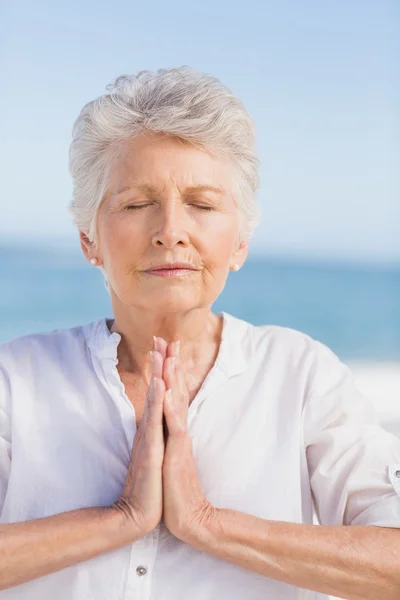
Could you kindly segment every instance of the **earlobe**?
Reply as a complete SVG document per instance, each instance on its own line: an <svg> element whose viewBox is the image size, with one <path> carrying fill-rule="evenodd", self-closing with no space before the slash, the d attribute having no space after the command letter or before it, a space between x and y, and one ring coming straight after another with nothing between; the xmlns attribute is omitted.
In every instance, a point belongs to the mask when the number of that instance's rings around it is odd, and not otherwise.
<svg viewBox="0 0 400 600"><path fill-rule="evenodd" d="M248 245L247 243L242 241L237 249L233 254L231 257L232 261L235 257L237 261L239 259L242 264L234 263L230 266L230 270L237 271L240 269L244 262L247 256L248 249Z"/></svg>
<svg viewBox="0 0 400 600"><path fill-rule="evenodd" d="M93 251L98 251L95 245L88 237L83 231L79 230L79 238L81 247L84 254L87 260L94 266L98 266L99 259L96 257L89 258Z"/></svg>
<svg viewBox="0 0 400 600"><path fill-rule="evenodd" d="M92 244L89 239L84 232L80 231L79 230L79 234L80 244L82 249L85 253L89 253L91 249L92 245Z"/></svg>

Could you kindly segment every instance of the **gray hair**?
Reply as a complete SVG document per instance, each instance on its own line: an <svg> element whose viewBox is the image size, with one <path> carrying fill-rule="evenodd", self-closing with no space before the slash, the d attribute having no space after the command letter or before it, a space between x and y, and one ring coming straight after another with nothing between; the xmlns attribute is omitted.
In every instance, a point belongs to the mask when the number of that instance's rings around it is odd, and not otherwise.
<svg viewBox="0 0 400 600"><path fill-rule="evenodd" d="M75 225L86 234L91 242L97 246L97 214L107 188L108 177L113 158L117 153L122 141L135 138L145 130L171 135L199 147L227 157L233 165L233 178L234 198L239 210L240 224L240 241L248 241L259 223L261 211L256 199L256 191L259 185L259 162L255 148L255 130L253 122L241 101L217 79L187 66L176 68L160 69L155 72L141 71L134 75L121 75L105 88L109 92L86 104L74 124L69 154L69 167L73 182L73 193L69 208Z"/></svg>

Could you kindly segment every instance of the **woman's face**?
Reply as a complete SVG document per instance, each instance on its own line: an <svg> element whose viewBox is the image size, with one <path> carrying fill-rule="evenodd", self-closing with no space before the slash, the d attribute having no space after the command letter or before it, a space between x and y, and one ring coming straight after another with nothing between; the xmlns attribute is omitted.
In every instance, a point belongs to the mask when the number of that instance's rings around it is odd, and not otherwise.
<svg viewBox="0 0 400 600"><path fill-rule="evenodd" d="M247 244L242 244L238 249L239 215L232 194L232 169L226 159L219 158L170 136L146 133L134 140L126 143L111 168L108 189L98 213L98 247L90 256L96 256L103 265L109 281L111 295L115 294L124 305L146 310L150 307L152 311L175 312L212 305L224 287L230 266L236 263L242 265L247 254ZM196 269L180 275L163 277L147 271L159 265L173 262L189 263Z"/></svg>

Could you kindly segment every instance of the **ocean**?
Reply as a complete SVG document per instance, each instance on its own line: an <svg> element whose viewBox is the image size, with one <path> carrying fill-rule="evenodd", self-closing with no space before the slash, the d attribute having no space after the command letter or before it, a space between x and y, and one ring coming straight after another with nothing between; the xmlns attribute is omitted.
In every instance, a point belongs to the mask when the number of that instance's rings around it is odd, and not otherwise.
<svg viewBox="0 0 400 600"><path fill-rule="evenodd" d="M229 274L225 288L212 307L214 313L223 310L257 325L270 324L285 326L302 331L326 344L344 360L400 360L400 267L367 266L271 257L250 257L241 270ZM24 334L75 326L107 316L112 318L111 303L100 272L85 261L77 239L76 246L13 243L0 245L0 343Z"/></svg>

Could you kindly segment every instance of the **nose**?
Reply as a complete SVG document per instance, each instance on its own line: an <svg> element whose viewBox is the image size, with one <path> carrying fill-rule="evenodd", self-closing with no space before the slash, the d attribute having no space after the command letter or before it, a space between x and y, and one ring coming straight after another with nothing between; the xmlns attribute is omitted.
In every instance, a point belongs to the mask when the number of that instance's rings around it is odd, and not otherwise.
<svg viewBox="0 0 400 600"><path fill-rule="evenodd" d="M171 199L164 203L161 203L159 208L156 213L157 224L152 239L152 244L157 247L164 246L167 248L172 248L178 244L186 246L189 244L189 236L187 230L187 226L185 208L180 201Z"/></svg>

